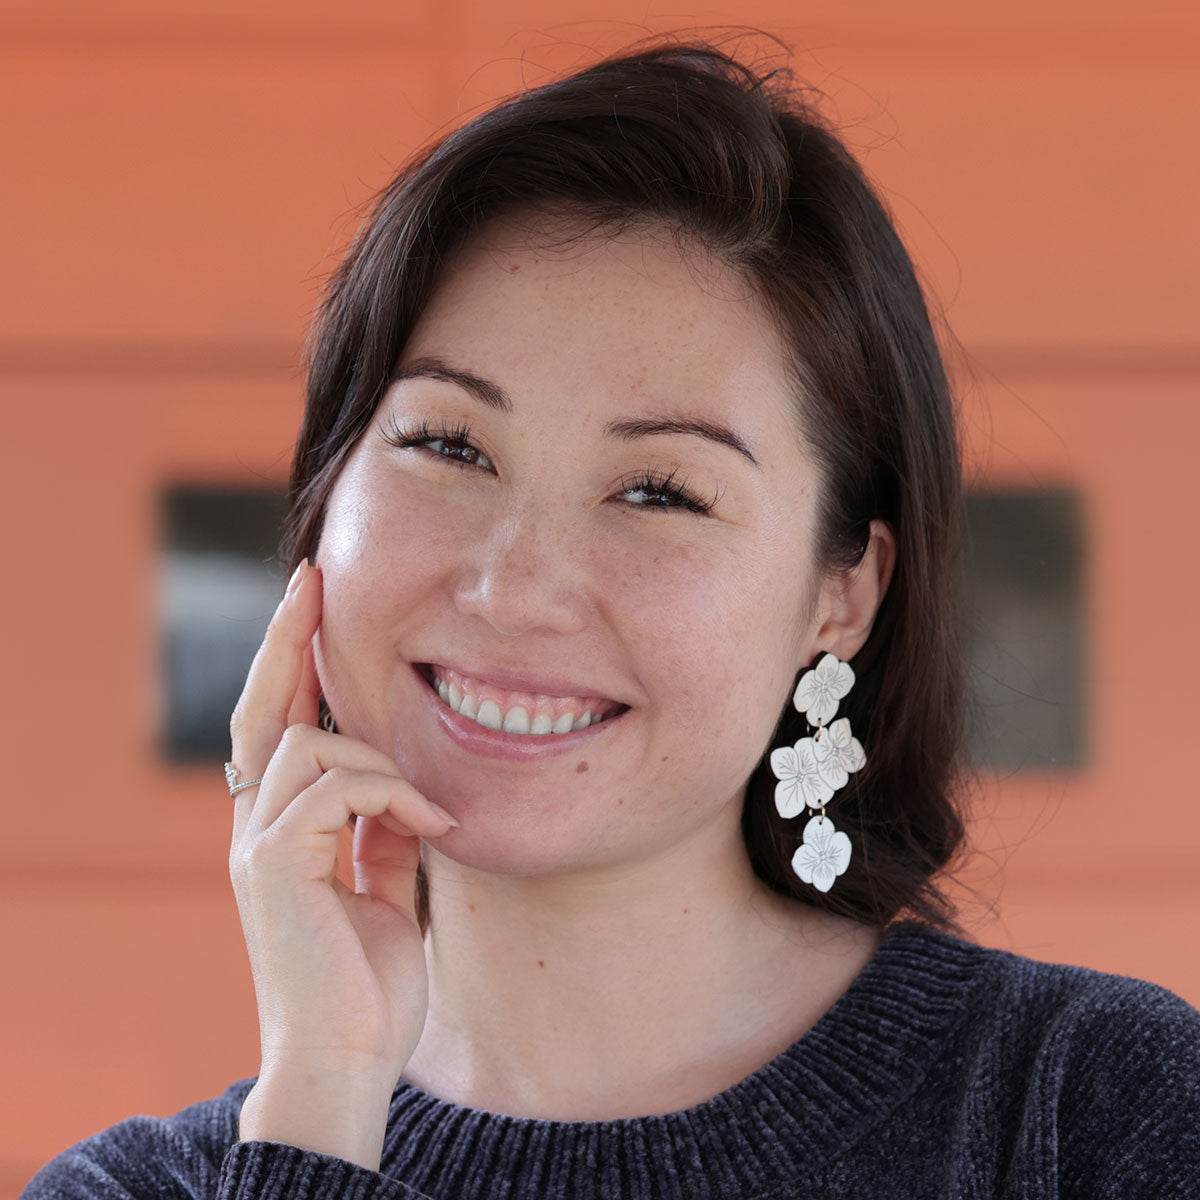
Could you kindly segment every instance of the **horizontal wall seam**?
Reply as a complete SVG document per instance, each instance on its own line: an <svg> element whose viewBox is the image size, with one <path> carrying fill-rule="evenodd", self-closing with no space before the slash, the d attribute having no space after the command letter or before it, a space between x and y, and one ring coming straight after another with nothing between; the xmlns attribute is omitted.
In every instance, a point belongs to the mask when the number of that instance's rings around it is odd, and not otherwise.
<svg viewBox="0 0 1200 1200"><path fill-rule="evenodd" d="M1002 61L1007 67L1024 62L1050 62L1065 72L1078 71L1092 61L1112 61L1130 65L1193 67L1200 35L1196 22L1153 22L1087 26L1083 22L1052 23L1016 18L1008 21L957 27L940 23L882 25L878 22L830 21L794 22L780 29L794 48L799 65L807 59L890 57L902 51L908 61L947 60ZM276 25L216 23L154 28L151 22L75 24L71 29L34 20L0 23L0 42L6 56L30 51L101 55L111 62L113 55L169 54L192 60L238 54L280 57L368 60L413 55L414 39L434 39L445 18L436 14L404 26L347 28L340 26L283 29ZM598 50L610 48L611 38L600 37ZM442 60L461 59L461 48ZM482 36L476 44L485 51L489 44Z"/></svg>

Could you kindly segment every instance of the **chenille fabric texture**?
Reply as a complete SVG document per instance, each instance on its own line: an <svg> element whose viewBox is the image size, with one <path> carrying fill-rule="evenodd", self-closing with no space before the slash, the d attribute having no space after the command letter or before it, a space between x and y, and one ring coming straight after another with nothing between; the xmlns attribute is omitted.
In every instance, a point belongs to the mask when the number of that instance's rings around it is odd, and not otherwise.
<svg viewBox="0 0 1200 1200"><path fill-rule="evenodd" d="M892 925L871 960L836 1005L793 1046L730 1089L688 1110L646 1118L570 1123L508 1117L455 1106L400 1082L393 1097L380 1173L338 1159L271 1142L237 1143L237 1113L254 1080L235 1082L223 1095L164 1118L134 1116L66 1150L43 1168L22 1192L23 1200L211 1198L222 1200L410 1200L418 1196L480 1200L674 1200L904 1198L1149 1198L1200 1197L1200 1012L1153 984L1071 967L1050 965L980 947L910 922Z"/></svg>

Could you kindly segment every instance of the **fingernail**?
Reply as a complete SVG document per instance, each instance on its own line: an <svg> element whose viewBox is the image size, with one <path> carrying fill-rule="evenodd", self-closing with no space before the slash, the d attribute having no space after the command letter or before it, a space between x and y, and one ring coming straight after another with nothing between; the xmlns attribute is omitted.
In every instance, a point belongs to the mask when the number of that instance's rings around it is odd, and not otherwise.
<svg viewBox="0 0 1200 1200"><path fill-rule="evenodd" d="M435 813L443 818L453 827L457 828L461 827L459 822L443 808L430 800L429 806Z"/></svg>
<svg viewBox="0 0 1200 1200"><path fill-rule="evenodd" d="M307 557L304 557L295 570L287 586L285 593L285 598L292 595L299 587L304 577L308 561Z"/></svg>

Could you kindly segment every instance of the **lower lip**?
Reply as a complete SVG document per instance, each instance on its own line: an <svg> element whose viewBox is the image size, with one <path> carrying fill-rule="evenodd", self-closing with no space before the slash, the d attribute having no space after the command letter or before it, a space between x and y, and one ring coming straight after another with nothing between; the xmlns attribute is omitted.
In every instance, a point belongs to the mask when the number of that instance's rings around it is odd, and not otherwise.
<svg viewBox="0 0 1200 1200"><path fill-rule="evenodd" d="M433 715L452 740L470 752L492 758L518 762L535 762L576 750L594 738L602 735L623 716L623 712L580 730L563 734L533 735L514 734L488 728L454 711L442 701L418 668L414 667L423 695Z"/></svg>

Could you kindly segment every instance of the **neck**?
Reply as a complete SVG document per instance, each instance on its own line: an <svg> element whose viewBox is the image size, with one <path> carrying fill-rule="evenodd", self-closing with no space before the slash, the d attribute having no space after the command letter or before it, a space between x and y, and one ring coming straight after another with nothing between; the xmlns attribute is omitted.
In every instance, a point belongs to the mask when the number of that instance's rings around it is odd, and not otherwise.
<svg viewBox="0 0 1200 1200"><path fill-rule="evenodd" d="M433 920L426 941L430 987L429 1012L421 1043L404 1073L408 1081L443 1099L475 1108L560 1120L599 1120L683 1109L729 1087L793 1043L840 995L877 945L877 933L776 895L756 880L737 828L661 859L581 874L519 878L478 873L432 852L427 862Z"/></svg>

